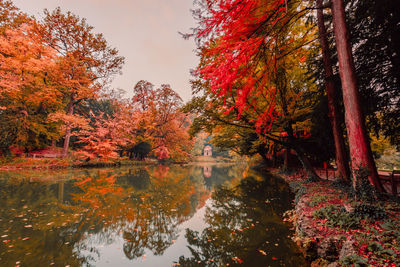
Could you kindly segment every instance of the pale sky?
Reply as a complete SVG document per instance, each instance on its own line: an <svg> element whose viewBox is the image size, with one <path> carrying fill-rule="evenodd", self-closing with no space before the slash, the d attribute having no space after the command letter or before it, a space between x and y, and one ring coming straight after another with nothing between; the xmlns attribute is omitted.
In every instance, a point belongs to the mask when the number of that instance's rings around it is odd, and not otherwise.
<svg viewBox="0 0 400 267"><path fill-rule="evenodd" d="M108 43L119 50L119 55L126 57L122 75L115 77L112 87L124 89L130 97L134 85L140 80L146 80L158 86L162 84L169 84L186 101L191 98L191 90L189 82L190 76L189 71L197 65L198 60L194 53L195 45L193 40L184 40L177 32L188 32L190 27L194 26L194 21L191 16L192 0L13 0L14 4L23 11L38 18L43 18L43 8L51 10L59 6L63 12L70 11L79 16L87 19L87 23L95 28L94 32L103 34Z"/></svg>

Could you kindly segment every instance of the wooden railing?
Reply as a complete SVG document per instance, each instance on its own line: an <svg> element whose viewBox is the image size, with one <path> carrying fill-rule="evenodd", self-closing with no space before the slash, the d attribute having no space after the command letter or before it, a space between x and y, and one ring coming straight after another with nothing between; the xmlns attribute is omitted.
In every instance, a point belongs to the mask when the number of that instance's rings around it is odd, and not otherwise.
<svg viewBox="0 0 400 267"><path fill-rule="evenodd" d="M36 158L60 158L61 156L61 154L27 154L27 157Z"/></svg>
<svg viewBox="0 0 400 267"><path fill-rule="evenodd" d="M392 171L379 171L378 174L385 191L389 194L400 197L400 170L394 170ZM335 180L338 176L337 169L327 168L328 169L320 168L313 169L321 179L331 180ZM294 175L296 177L307 177L303 169L298 169Z"/></svg>
<svg viewBox="0 0 400 267"><path fill-rule="evenodd" d="M390 193L395 196L399 196L399 188L398 188L400 184L400 170L394 170L390 173L391 172L381 172L379 173L379 177L386 192L389 193Z"/></svg>

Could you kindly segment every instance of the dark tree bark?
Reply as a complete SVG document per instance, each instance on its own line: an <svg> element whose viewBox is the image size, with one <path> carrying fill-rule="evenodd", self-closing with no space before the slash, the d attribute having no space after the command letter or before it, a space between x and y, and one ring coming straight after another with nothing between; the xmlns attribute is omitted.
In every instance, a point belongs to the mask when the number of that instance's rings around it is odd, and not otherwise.
<svg viewBox="0 0 400 267"><path fill-rule="evenodd" d="M69 146L70 142L71 133L71 129L70 125L67 124L66 127L67 127L65 136L64 141L63 149L62 154L62 158L67 157L68 153ZM71 97L70 102L68 106L67 114L69 115L73 115L74 107L74 101L73 97Z"/></svg>
<svg viewBox="0 0 400 267"><path fill-rule="evenodd" d="M355 171L361 167L367 167L370 173L369 180L379 191L384 191L380 183L375 163L373 158L362 112L360 102L359 90L357 86L354 62L345 19L345 12L343 0L332 0L333 25L339 64L339 71L342 84L343 96L345 111L345 118L349 142L353 173L353 185L357 184Z"/></svg>
<svg viewBox="0 0 400 267"><path fill-rule="evenodd" d="M339 110L338 106L337 101L338 94L337 94L333 79L333 71L326 29L325 27L323 15L323 6L322 4L323 0L316 0L317 15L318 23L319 36L322 52L323 61L325 74L325 83L327 94L328 99L329 117L331 124L333 134L334 138L335 148L336 162L340 176L346 180L350 182L350 172L343 134L342 129L340 125Z"/></svg>
<svg viewBox="0 0 400 267"><path fill-rule="evenodd" d="M296 146L292 149L296 152L297 157L301 163L303 167L303 168L306 172L309 179L316 180L320 180L320 178L316 173L309 160L306 155L306 154L302 148L298 146Z"/></svg>
<svg viewBox="0 0 400 267"><path fill-rule="evenodd" d="M264 145L260 145L257 150L258 154L262 157L265 163L268 164L270 162L267 156L268 151L265 147Z"/></svg>
<svg viewBox="0 0 400 267"><path fill-rule="evenodd" d="M277 149L276 145L273 145L273 149L272 162L273 167L275 168L277 164Z"/></svg>
<svg viewBox="0 0 400 267"><path fill-rule="evenodd" d="M290 121L285 128L286 131L288 135L288 141L289 145L286 150L289 155L290 148L292 148L295 152L304 169L307 174L308 178L314 180L320 180L320 178L316 173L314 169L305 152L300 145L297 144L293 129L292 124Z"/></svg>
<svg viewBox="0 0 400 267"><path fill-rule="evenodd" d="M290 169L289 164L289 158L290 150L291 149L287 148L284 151L284 170L287 171Z"/></svg>

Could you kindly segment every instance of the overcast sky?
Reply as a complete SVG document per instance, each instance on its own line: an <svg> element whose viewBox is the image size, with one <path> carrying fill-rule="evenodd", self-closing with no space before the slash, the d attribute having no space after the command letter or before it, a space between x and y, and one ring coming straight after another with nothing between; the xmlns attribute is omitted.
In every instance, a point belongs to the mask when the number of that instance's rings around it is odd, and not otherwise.
<svg viewBox="0 0 400 267"><path fill-rule="evenodd" d="M193 40L183 40L178 31L187 32L194 24L190 11L192 7L192 0L13 0L14 4L23 11L38 18L42 17L44 7L51 10L59 6L65 11L70 11L79 16L87 19L88 24L95 27L94 31L103 34L110 45L117 48L126 61L121 76L116 77L112 85L116 88L124 89L130 96L133 86L140 80L147 80L158 86L164 83L170 84L173 89L178 92L185 101L190 100L191 92L189 81L190 77L190 69L195 67L198 61L194 53L195 45Z"/></svg>

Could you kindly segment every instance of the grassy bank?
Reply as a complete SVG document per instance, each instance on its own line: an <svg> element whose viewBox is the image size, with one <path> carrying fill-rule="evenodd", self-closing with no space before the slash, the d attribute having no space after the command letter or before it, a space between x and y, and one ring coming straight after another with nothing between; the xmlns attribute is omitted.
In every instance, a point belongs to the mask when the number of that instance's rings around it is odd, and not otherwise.
<svg viewBox="0 0 400 267"><path fill-rule="evenodd" d="M129 166L137 166L159 164L160 162L156 159L150 158L142 161L136 160L130 160L126 158L122 158L113 160L105 161L98 159L87 161L83 161L73 157L61 158L41 158L21 157L9 159L0 158L0 170L7 171L7 170L26 169L53 169L76 168L93 168L106 167ZM199 164L204 165L211 164L209 165L232 163L236 162L235 160L221 157L204 157L200 156L198 157L194 157L191 161L183 162L166 161L163 163L172 164Z"/></svg>
<svg viewBox="0 0 400 267"><path fill-rule="evenodd" d="M111 161L93 160L87 162L79 160L72 158L28 158L22 157L9 160L4 160L4 159L0 161L0 169L5 171L9 170L24 169L53 169L76 168L85 168L106 167L121 166L140 165L144 165L155 164L159 162L154 159L150 159L142 161L123 159L115 160Z"/></svg>

